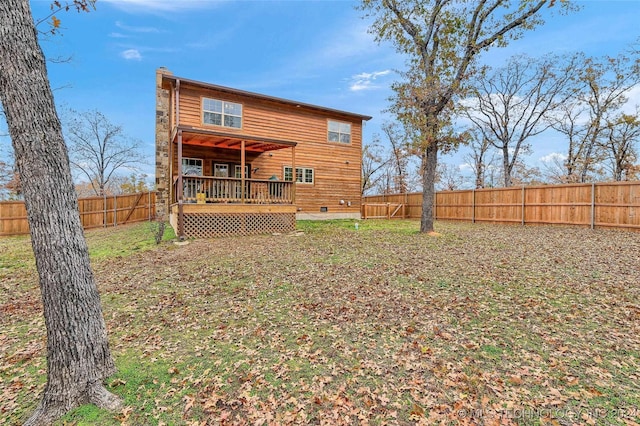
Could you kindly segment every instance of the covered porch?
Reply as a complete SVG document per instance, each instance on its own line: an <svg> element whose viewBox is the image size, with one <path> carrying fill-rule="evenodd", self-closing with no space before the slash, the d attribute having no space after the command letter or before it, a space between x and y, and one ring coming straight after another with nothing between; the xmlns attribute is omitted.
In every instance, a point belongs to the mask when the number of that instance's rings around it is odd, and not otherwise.
<svg viewBox="0 0 640 426"><path fill-rule="evenodd" d="M172 155L171 170L172 182L170 198L170 221L180 239L189 237L206 238L234 235L245 235L278 232L289 232L295 230L295 185L291 180L284 181L274 174L266 179L255 176L258 168L252 168L252 164L263 164L271 151L290 149L290 163L295 171L295 142L252 137L183 126L174 129L171 140Z"/></svg>

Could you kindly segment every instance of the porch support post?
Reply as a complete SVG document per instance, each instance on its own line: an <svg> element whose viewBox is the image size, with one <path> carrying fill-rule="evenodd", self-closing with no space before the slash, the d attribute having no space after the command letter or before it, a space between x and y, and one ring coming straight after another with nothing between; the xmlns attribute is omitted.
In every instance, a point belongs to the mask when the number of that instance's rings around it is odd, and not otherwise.
<svg viewBox="0 0 640 426"><path fill-rule="evenodd" d="M296 194L296 183L297 177L295 159L295 146L294 146L290 149L292 149L292 180L291 201L294 206L296 202L295 196Z"/></svg>
<svg viewBox="0 0 640 426"><path fill-rule="evenodd" d="M184 240L184 222L183 199L183 178L182 161L183 141L182 130L178 130L178 174L177 181L178 215L178 236L181 241Z"/></svg>
<svg viewBox="0 0 640 426"><path fill-rule="evenodd" d="M246 180L245 171L246 158L245 149L245 140L241 140L241 203L244 204L246 195L245 192L245 178Z"/></svg>

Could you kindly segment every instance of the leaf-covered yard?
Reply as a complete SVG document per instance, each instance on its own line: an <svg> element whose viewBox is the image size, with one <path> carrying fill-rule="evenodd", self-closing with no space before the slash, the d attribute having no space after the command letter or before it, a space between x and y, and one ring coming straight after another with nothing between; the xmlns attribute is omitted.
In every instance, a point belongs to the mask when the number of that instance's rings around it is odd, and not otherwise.
<svg viewBox="0 0 640 426"><path fill-rule="evenodd" d="M300 234L193 241L184 247L167 242L155 248L147 224L88 232L94 270L101 290L103 307L119 372L107 384L125 399L126 408L115 414L84 406L62 419L59 424L213 424L479 424L602 424L637 425L640 421L640 233L557 227L528 227L437 223L438 236L421 235L416 221L364 221L356 231L353 221L299 223ZM34 265L27 238L0 238L0 416L7 425L19 424L34 407L45 380L45 336Z"/></svg>

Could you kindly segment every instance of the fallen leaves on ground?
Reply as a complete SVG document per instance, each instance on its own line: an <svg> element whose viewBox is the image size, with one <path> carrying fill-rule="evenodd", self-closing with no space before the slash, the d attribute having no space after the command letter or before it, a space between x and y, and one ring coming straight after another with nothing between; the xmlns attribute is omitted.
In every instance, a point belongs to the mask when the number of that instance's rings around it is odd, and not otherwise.
<svg viewBox="0 0 640 426"><path fill-rule="evenodd" d="M561 227L525 227L437 223L438 238L417 233L418 222L366 222L356 231L350 226L315 225L297 238L279 235L200 240L179 247L167 244L151 251L93 262L119 373L107 382L112 391L125 396L126 407L119 413L101 413L101 422L114 424L259 425L286 424L444 424L448 425L573 424L632 425L640 422L640 234ZM34 271L25 267L3 277L3 297L0 303L0 416L6 424L18 424L35 404L43 383L45 341Z"/></svg>

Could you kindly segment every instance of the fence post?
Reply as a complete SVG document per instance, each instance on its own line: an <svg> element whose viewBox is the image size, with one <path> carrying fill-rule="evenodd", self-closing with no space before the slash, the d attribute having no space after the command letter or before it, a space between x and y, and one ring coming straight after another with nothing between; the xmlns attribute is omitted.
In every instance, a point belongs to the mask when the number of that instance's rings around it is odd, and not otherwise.
<svg viewBox="0 0 640 426"><path fill-rule="evenodd" d="M107 210L106 197L106 193L103 192L103 227L107 228Z"/></svg>
<svg viewBox="0 0 640 426"><path fill-rule="evenodd" d="M391 203L387 202L387 218L389 221L391 217L390 204Z"/></svg>
<svg viewBox="0 0 640 426"><path fill-rule="evenodd" d="M404 197L403 218L403 219L406 218L406 207L408 203L408 194L409 193L405 192Z"/></svg>
<svg viewBox="0 0 640 426"><path fill-rule="evenodd" d="M594 229L595 225L595 183L592 183L591 200L591 229Z"/></svg>
<svg viewBox="0 0 640 426"><path fill-rule="evenodd" d="M525 226L525 187L523 184L522 189L522 200L521 207L521 225Z"/></svg>
<svg viewBox="0 0 640 426"><path fill-rule="evenodd" d="M434 190L433 209L433 220L437 220L437 191Z"/></svg>
<svg viewBox="0 0 640 426"><path fill-rule="evenodd" d="M114 225L113 225L114 227L117 226L117 197L118 196L114 195Z"/></svg>
<svg viewBox="0 0 640 426"><path fill-rule="evenodd" d="M152 220L151 209L151 191L148 191L148 221L150 221Z"/></svg>
<svg viewBox="0 0 640 426"><path fill-rule="evenodd" d="M475 223L475 206L476 194L476 190L474 189L472 189L472 223Z"/></svg>

